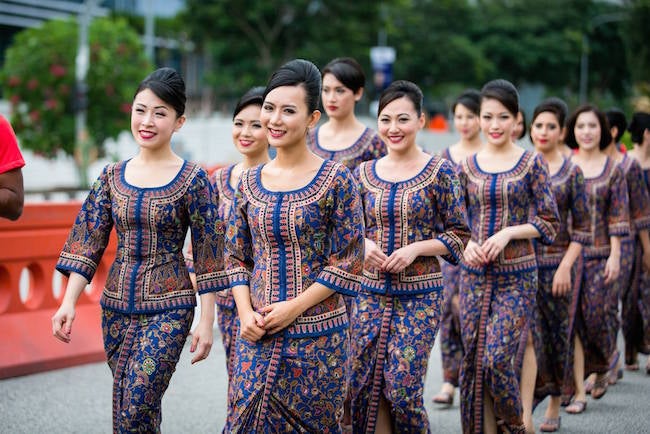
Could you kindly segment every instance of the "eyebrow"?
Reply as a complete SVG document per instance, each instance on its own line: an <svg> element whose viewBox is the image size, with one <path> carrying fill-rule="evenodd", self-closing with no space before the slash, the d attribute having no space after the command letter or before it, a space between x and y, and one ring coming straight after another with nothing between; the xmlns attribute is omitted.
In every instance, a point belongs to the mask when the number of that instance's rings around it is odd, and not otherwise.
<svg viewBox="0 0 650 434"><path fill-rule="evenodd" d="M152 108L157 109L164 109L168 110L168 107L167 107L163 105L158 105L160 106L155 106ZM144 107L146 108L147 106L146 104L140 103L136 103L135 105L137 106Z"/></svg>

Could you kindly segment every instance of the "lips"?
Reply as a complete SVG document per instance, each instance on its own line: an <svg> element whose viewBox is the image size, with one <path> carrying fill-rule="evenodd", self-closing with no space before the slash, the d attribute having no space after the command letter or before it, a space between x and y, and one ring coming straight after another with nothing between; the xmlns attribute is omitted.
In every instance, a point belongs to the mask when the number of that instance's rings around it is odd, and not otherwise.
<svg viewBox="0 0 650 434"><path fill-rule="evenodd" d="M277 130L269 128L268 131L268 132L272 138L277 139L282 137L285 133L285 132L281 130Z"/></svg>
<svg viewBox="0 0 650 434"><path fill-rule="evenodd" d="M155 136L155 133L148 131L144 130L140 130L139 133L140 137L145 140L150 139Z"/></svg>
<svg viewBox="0 0 650 434"><path fill-rule="evenodd" d="M388 136L389 141L392 143L398 143L402 141L403 137L404 136Z"/></svg>
<svg viewBox="0 0 650 434"><path fill-rule="evenodd" d="M255 142L248 140L239 140L239 142L242 147L246 147L250 146Z"/></svg>
<svg viewBox="0 0 650 434"><path fill-rule="evenodd" d="M503 133L489 133L489 136L494 139L498 139L502 137L503 135Z"/></svg>
<svg viewBox="0 0 650 434"><path fill-rule="evenodd" d="M339 108L337 106L329 105L327 107L328 112L329 111L335 111Z"/></svg>

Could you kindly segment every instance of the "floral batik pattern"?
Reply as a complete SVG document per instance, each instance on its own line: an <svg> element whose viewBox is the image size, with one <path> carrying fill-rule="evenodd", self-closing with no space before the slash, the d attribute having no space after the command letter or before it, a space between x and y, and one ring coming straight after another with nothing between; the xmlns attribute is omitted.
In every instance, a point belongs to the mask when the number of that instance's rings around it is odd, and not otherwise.
<svg viewBox="0 0 650 434"><path fill-rule="evenodd" d="M588 201L590 235L593 243L584 247L583 254L585 258L576 323L577 332L583 346L585 355L585 375L608 372L609 360L616 348L616 338L612 324L616 323L618 311L617 281L606 284L604 278L605 265L610 253L610 236L625 237L629 232L629 212L627 184L622 171L613 159L608 158L601 174L592 178L585 178L585 188Z"/></svg>
<svg viewBox="0 0 650 434"><path fill-rule="evenodd" d="M170 310L155 314L124 314L103 308L102 323L105 350L109 366L113 375L113 433L159 433L162 419L161 410L162 398L168 386L179 359L191 326L194 314L194 309L184 309Z"/></svg>
<svg viewBox="0 0 650 434"><path fill-rule="evenodd" d="M464 353L460 376L461 400L461 420L464 433L482 433L484 392L489 394L494 404L495 416L504 422L506 428L518 433L523 427L519 381L514 364L522 334L532 313L537 287L537 262L532 240L511 240L495 261L485 266L477 267L462 263L460 286L460 320ZM479 245L503 228L530 223L541 233L536 242L552 245L559 229L559 216L547 167L541 156L525 151L515 166L509 170L496 173L484 172L479 166L475 155L462 162L459 176L464 189L472 238Z"/></svg>
<svg viewBox="0 0 650 434"><path fill-rule="evenodd" d="M278 430L305 432L330 432L337 429L347 385L348 317L342 294L355 296L359 292L364 250L362 207L356 184L349 170L339 163L328 160L323 162L314 179L305 187L287 192L273 192L265 189L261 181L262 166L245 171L242 175L235 197L226 237L226 266L233 286L244 285L249 286L252 308L256 310L273 303L293 299L317 282L332 290L332 295L308 309L283 331L254 343L247 342L239 336L236 342L235 369L232 380L233 405L228 418L228 428L234 432L266 432Z"/></svg>

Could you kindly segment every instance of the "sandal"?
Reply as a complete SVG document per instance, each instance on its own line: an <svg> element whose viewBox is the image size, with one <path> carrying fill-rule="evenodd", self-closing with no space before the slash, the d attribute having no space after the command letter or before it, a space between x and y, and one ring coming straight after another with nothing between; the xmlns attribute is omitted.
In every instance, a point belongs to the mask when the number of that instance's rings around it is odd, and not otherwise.
<svg viewBox="0 0 650 434"><path fill-rule="evenodd" d="M625 370L630 371L638 371L639 369L639 365L638 363L634 363L632 364L626 364L625 366Z"/></svg>
<svg viewBox="0 0 650 434"><path fill-rule="evenodd" d="M586 410L587 406L587 402L586 401L578 400L573 400L565 409L566 412L570 414L578 414L582 413Z"/></svg>
<svg viewBox="0 0 650 434"><path fill-rule="evenodd" d="M539 427L539 430L543 432L555 432L559 430L560 429L561 421L561 417L559 416L556 418L544 418L542 423Z"/></svg>
<svg viewBox="0 0 650 434"><path fill-rule="evenodd" d="M598 374L595 382L593 387L591 395L593 399L599 399L603 397L607 391L609 383L608 376L607 374Z"/></svg>
<svg viewBox="0 0 650 434"><path fill-rule="evenodd" d="M434 403L448 406L452 406L453 404L454 398L454 394L445 391L441 391L441 392L434 396L432 400Z"/></svg>
<svg viewBox="0 0 650 434"><path fill-rule="evenodd" d="M620 367L618 370L614 369L610 370L608 373L608 381L609 385L615 385L618 381L619 380L623 378L623 371Z"/></svg>
<svg viewBox="0 0 650 434"><path fill-rule="evenodd" d="M593 382L589 380L584 381L585 393L589 395L592 391L594 387L594 382Z"/></svg>

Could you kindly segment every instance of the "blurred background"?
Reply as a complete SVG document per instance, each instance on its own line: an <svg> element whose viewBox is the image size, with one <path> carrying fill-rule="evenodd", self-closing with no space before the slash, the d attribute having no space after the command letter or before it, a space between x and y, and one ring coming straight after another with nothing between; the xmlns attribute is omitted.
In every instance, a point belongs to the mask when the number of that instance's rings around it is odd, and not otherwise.
<svg viewBox="0 0 650 434"><path fill-rule="evenodd" d="M394 79L414 80L424 91L430 128L421 135L423 147L434 151L455 141L449 110L459 92L468 87L480 88L488 79L507 78L519 88L522 107L529 118L536 104L551 94L565 99L571 108L588 101L605 109L616 105L629 114L638 109L650 110L650 0L288 0L116 0L110 1L0 0L0 112L11 120L28 164L23 170L28 201L84 196L84 190L107 162L130 157L137 150L128 130L130 105L135 87L154 67L171 66L180 71L186 80L188 96L188 122L172 143L181 156L210 166L238 159L230 139L230 112L238 97L251 86L264 84L273 69L295 56L308 59L320 67L339 55L356 57L365 68L367 77L366 93L358 108L359 114L370 126L375 124L372 106L380 91Z"/></svg>

